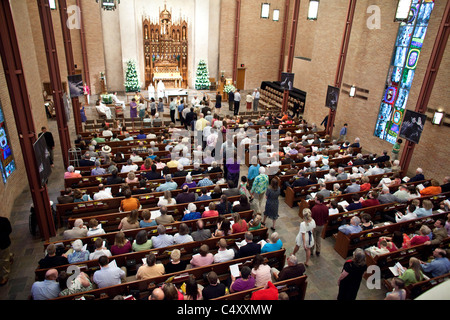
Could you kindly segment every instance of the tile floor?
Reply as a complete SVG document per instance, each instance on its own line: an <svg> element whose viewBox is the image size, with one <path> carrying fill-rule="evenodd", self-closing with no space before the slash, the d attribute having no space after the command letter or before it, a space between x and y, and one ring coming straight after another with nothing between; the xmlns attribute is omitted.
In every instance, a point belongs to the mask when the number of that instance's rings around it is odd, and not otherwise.
<svg viewBox="0 0 450 320"><path fill-rule="evenodd" d="M32 202L28 187L16 201L11 213L10 219L13 226L11 251L14 253L15 257L11 272L10 280L7 285L0 287L0 300L26 300L29 295L31 286L34 281L34 271L38 262L43 256L42 239L34 237L30 234L28 221L30 209ZM308 286L306 294L306 300L335 300L338 292L337 281L343 264L345 260L334 251L334 238L330 237L322 241L323 250L320 257L312 257L311 264L306 273L308 277ZM279 209L280 217L276 225L276 231L280 234L288 255L292 252L295 245L295 238L299 229L300 219L298 215L298 208L289 208L284 202L284 198L280 197L280 205ZM59 191L64 188L62 178L64 170L61 160L61 150L56 146L55 151L55 167L49 181L48 188L50 200L55 201ZM363 281L359 290L358 300L382 300L387 292L384 288L377 290L369 290ZM59 140L56 120L49 120L49 129L54 135L57 145ZM300 250L297 254L299 261L305 261L305 252ZM93 116L92 107L87 107L87 113L88 119ZM71 136L74 137L73 119L69 125ZM247 174L247 167L242 167L242 173ZM222 110L229 113L228 106L224 106ZM271 227L271 221L267 219L266 226ZM64 230L57 230L59 235ZM52 240L59 240L58 236Z"/></svg>

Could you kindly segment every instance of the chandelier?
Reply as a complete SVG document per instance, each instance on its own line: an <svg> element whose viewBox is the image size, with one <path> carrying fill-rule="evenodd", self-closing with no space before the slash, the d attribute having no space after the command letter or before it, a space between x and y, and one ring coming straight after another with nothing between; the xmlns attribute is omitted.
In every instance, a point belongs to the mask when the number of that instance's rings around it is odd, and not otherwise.
<svg viewBox="0 0 450 320"><path fill-rule="evenodd" d="M120 0L101 0L101 5L104 10L113 11L116 9L118 3L119 4L120 4ZM99 0L96 0L97 3L99 3Z"/></svg>

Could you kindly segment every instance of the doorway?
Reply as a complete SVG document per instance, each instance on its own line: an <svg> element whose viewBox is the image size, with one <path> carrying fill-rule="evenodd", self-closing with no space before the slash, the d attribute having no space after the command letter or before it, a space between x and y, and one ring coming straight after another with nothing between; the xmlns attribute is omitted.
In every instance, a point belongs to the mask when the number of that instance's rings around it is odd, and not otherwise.
<svg viewBox="0 0 450 320"><path fill-rule="evenodd" d="M236 87L237 89L244 90L245 84L245 77L246 69L244 68L238 68L237 72L237 76Z"/></svg>

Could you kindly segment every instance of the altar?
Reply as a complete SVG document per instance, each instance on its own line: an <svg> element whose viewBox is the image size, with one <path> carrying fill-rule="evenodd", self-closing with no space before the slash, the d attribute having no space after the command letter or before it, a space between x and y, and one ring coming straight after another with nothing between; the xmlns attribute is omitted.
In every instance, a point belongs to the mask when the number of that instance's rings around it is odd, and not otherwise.
<svg viewBox="0 0 450 320"><path fill-rule="evenodd" d="M187 21L183 20L172 21L172 13L168 11L165 4L164 9L160 12L158 20L150 17L143 18L143 24L145 71L145 86L148 87L150 83L156 86L161 80L167 88L188 88L188 25Z"/></svg>
<svg viewBox="0 0 450 320"><path fill-rule="evenodd" d="M158 82L161 81L163 82L166 88L180 88L182 87L183 79L180 72L177 67L173 68L167 67L169 68L160 68L156 67L154 72L152 81L155 87L156 87Z"/></svg>

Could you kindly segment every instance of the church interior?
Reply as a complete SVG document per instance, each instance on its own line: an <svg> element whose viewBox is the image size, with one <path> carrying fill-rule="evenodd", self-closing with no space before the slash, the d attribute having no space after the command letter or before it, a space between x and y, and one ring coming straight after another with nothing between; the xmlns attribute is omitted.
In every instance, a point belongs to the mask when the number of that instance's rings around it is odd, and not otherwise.
<svg viewBox="0 0 450 320"><path fill-rule="evenodd" d="M278 163L268 176L279 181L278 216L275 229L270 218L254 233L258 240L266 240L276 231L283 245L281 250L266 253L265 263L279 269L287 265L287 259L294 253L300 264L309 260L303 276L277 287L290 300L336 300L341 294L338 283L345 265L359 248L364 250L366 265L376 269L374 274L365 273L359 281L356 300L382 301L393 289L394 266L400 264L407 270L412 257L431 263L436 248L443 249L450 259L450 234L439 241L411 246L409 242L396 250L378 255L370 250L379 245L380 237L391 237L397 232L412 239L425 224L433 231L438 220L450 225L449 179L450 125L450 63L449 34L450 0L270 0L0 0L0 147L1 153L0 216L8 219L12 228L9 248L0 250L7 253L8 270L0 270L7 281L0 286L0 300L30 300L32 284L44 280L46 269L39 266L49 244L58 244L63 249L70 249L74 239L64 239L64 233L80 217L88 229L89 219L96 218L107 232L103 236L112 245L121 220L129 214L118 209L124 196L121 183L110 185L121 195L97 202L92 196L112 173L95 176L90 171L98 166L108 169L105 149L129 158L141 139L146 147L156 141L155 155L166 165L174 155L168 147L171 134L177 131L192 133L200 121L185 125L178 120L183 113L178 109L181 100L187 108L207 107L209 117L229 125L217 130L234 129L253 128L260 137L265 129L277 130L279 150L275 150ZM299 227L304 220L304 211L315 206L315 196L322 184L332 193L337 181L340 192L324 199L327 204L353 202L345 190L352 182L350 178L331 182L323 179L330 169L343 169L350 174L354 167L358 186L368 181L370 188L356 192L361 199L387 191L393 194L405 185L417 196L350 212L344 209L330 215L320 236L322 249L319 256L301 247L297 252ZM136 271L146 254L131 252L111 257L129 272L122 285L61 296L54 300L94 299L111 300L118 296L147 300L155 286L171 282L179 288L193 274L200 286L206 286L204 275L214 269L225 284L228 280L231 264L188 269L173 275L137 281ZM315 181L307 186L293 186L297 173L287 174L292 137L301 141L321 139L319 143L310 141L293 157L294 169L307 176L312 161L295 161L301 153L306 157L326 154L330 166L314 172ZM444 274L427 278L406 288L407 299L449 299L449 272ZM405 222L386 220L386 216L399 212L406 213L415 199L421 208L425 201L432 203L432 215ZM203 243L199 242L166 250L149 249L145 253L155 252L158 263L167 263L171 249L179 248L185 261L189 261ZM347 235L337 229L355 217L368 216L373 222L373 230ZM159 211L156 200L164 194L153 189L149 194L131 196L140 200L143 209ZM244 158L238 159L237 181L250 174L252 148L246 144ZM88 168L79 165L88 147L80 147L80 140L91 142L97 155ZM92 197L79 202L61 204L58 200L69 189ZM91 276L99 267L96 260L75 263ZM366 174L382 155L388 156L381 174ZM228 296L232 300L249 300L255 290ZM187 204L167 207L175 217L187 209ZM245 238L243 234L227 236L229 248ZM41 136L43 127L53 136L53 148ZM118 136L118 142L101 133L108 128ZM217 252L217 240L208 239L210 252ZM71 166L81 177L64 178ZM166 230L176 234L182 217ZM92 248L96 237L86 236L82 241ZM149 238L157 233L155 226L145 228ZM131 241L140 229L130 229L127 236ZM217 225L217 217L207 222L213 232ZM244 220L252 222L256 212L253 208ZM359 153L366 160L365 164L355 165ZM177 178L177 194L186 180ZM440 191L426 194L421 190L434 187ZM144 176L144 159L136 172ZM218 163L230 175L228 163ZM190 220L189 227L192 233L198 226ZM206 211L207 200L196 205ZM319 157L313 162L322 165L325 158ZM193 160L184 169L195 170ZM139 182L127 183L136 191ZM198 183L206 174L201 174L193 179ZM210 174L217 186L220 177ZM419 173L423 173L421 180L412 180ZM123 182L131 176L120 173ZM69 265L61 265L57 270L66 270ZM207 172L211 164L201 163ZM192 192L200 193L199 187L192 187ZM351 143L354 153L346 153Z"/></svg>

